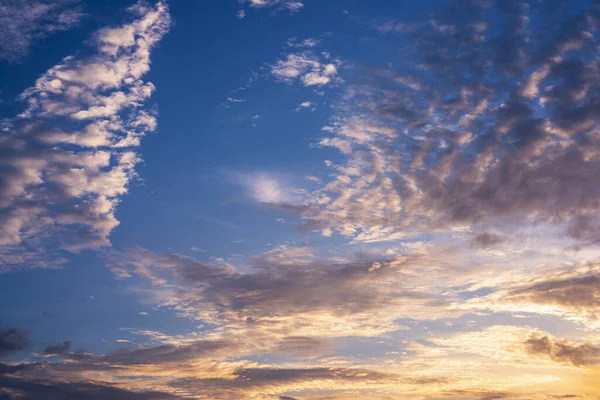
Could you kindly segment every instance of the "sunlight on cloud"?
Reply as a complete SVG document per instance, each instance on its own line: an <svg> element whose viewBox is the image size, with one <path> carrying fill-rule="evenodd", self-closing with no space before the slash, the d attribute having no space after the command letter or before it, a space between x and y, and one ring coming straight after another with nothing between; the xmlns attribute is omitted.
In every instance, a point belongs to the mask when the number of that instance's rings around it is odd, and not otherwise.
<svg viewBox="0 0 600 400"><path fill-rule="evenodd" d="M597 60L600 12L592 6L514 1L454 3L420 17L407 11L405 22L390 15L377 18L372 8L332 9L344 22L343 47L332 33L288 39L281 55L257 55L260 71L224 98L217 112L193 114L193 126L211 133L235 108L252 120L264 121L264 135L248 138L224 131L176 146L168 139L153 146L172 157L155 172L158 203L177 205L164 212L144 203L140 229L127 228L120 246L110 247L109 236L119 224L115 210L137 175L142 137L158 128L157 114L146 104L157 88L143 78L150 70L150 53L172 26L167 3L138 3L127 10L135 17L127 24L99 29L90 40L92 51L62 58L19 97L27 106L19 116L2 121L0 150L0 272L26 267L56 267L69 261L69 252L97 249L112 279L98 274L89 278L110 288L93 293L93 318L118 321L115 335L94 346L99 336L38 340L39 332L0 325L0 398L29 400L39 398L318 400L332 399L487 400L596 399L600 365L600 235L598 103L600 64ZM282 9L294 13L293 22L305 24L302 0L245 0L234 24L248 37L247 47L255 38L249 11L264 9L277 18L258 22L279 27ZM284 153L282 142L267 143L267 135L300 122L299 129L317 160L301 153ZM261 155L269 151L295 161L268 168L247 154L254 151ZM45 25L21 32L24 39L14 54L25 54L31 40L51 33ZM196 81L189 80L192 94L166 114L172 115L196 104ZM209 169L220 187L191 184L189 179ZM59 2L41 14L54 15L72 2ZM181 154L197 156L203 162L179 164ZM79 14L54 29L65 30L80 18ZM325 41L340 58L320 50ZM191 214L212 225L186 221ZM225 78L215 71L215 88ZM318 102L306 97L306 91L319 95ZM236 216L235 224L217 214ZM234 238L222 227L235 228Z"/></svg>
<svg viewBox="0 0 600 400"><path fill-rule="evenodd" d="M157 127L155 117L143 109L144 103L155 89L152 83L141 80L150 67L150 51L168 30L170 22L165 3L159 3L153 8L137 5L130 10L139 16L134 22L117 28L103 28L93 37L96 53L87 58L65 57L61 63L51 68L36 81L35 85L24 92L21 97L28 105L27 109L16 118L9 120L0 145L4 153L9 152L2 160L0 195L1 219L0 244L13 247L18 253L22 244L34 248L51 244L73 252L109 245L108 235L119 223L114 214L119 198L127 193L129 184L136 176L134 167L141 160L135 150L143 136Z"/></svg>

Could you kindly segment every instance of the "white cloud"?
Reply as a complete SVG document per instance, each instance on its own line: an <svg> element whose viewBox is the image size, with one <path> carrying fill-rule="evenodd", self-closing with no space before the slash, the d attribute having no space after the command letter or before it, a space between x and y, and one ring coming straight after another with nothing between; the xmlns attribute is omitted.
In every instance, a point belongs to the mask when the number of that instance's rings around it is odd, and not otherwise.
<svg viewBox="0 0 600 400"><path fill-rule="evenodd" d="M291 53L271 66L271 74L277 79L287 83L292 83L299 80L305 86L322 86L334 83L339 82L338 71L339 60L330 60L326 55L322 54L319 56L309 49L298 53Z"/></svg>
<svg viewBox="0 0 600 400"><path fill-rule="evenodd" d="M114 213L121 196L127 193L129 183L136 177L135 166L140 160L136 150L143 136L156 128L156 118L141 108L155 88L150 82L144 82L141 77L150 69L150 51L168 30L170 22L167 6L164 2L158 2L155 7L135 6L130 10L138 15L134 21L121 27L100 29L94 37L96 53L86 58L68 57L40 77L21 97L27 104L26 110L17 117L9 121L0 142L0 152L9 154L0 161L0 238L0 246L11 246L18 251L22 243L45 237L42 232L54 232L46 237L53 245L72 251L109 245L108 236L119 223ZM79 126L76 130L64 128L65 126ZM37 249L45 244L36 242ZM73 121L65 125L65 119Z"/></svg>
<svg viewBox="0 0 600 400"><path fill-rule="evenodd" d="M303 109L311 109L311 111L314 111L315 109L315 103L314 103L310 101L307 101L300 103L296 109L295 110L295 111L299 111Z"/></svg>

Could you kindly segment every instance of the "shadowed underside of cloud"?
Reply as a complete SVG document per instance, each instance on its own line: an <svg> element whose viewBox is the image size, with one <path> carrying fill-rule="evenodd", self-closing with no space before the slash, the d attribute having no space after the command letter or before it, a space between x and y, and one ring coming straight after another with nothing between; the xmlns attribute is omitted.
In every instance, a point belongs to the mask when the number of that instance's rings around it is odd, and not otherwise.
<svg viewBox="0 0 600 400"><path fill-rule="evenodd" d="M539 304L563 306L567 308L579 309L583 309L587 308L591 310L600 311L600 304L597 303L600 296L600 277L596 274L573 277L566 279L546 280L521 289L515 289L508 297L515 301L526 301ZM600 319L600 314L595 316Z"/></svg>
<svg viewBox="0 0 600 400"><path fill-rule="evenodd" d="M20 329L14 328L9 328L0 330L0 358L6 355L25 349L29 343L27 335L27 332Z"/></svg>
<svg viewBox="0 0 600 400"><path fill-rule="evenodd" d="M569 364L576 366L588 366L600 364L600 346L589 343L578 344L569 342L565 340L559 340L553 339L547 336L533 335L524 343L529 354L537 356L543 356L548 357L557 362Z"/></svg>
<svg viewBox="0 0 600 400"><path fill-rule="evenodd" d="M62 249L74 252L109 245L108 235L120 223L113 214L121 196L127 193L129 184L136 175L134 168L140 159L136 151L142 137L156 128L156 118L142 108L155 87L141 78L150 68L150 51L168 30L170 21L167 6L160 1L154 8L136 4L130 11L138 16L133 22L114 28L103 28L94 35L95 54L87 58L67 57L40 77L22 96L29 106L21 115L8 121L0 139L0 254L4 262L1 271L21 266L44 267L49 265L42 249Z"/></svg>
<svg viewBox="0 0 600 400"><path fill-rule="evenodd" d="M27 55L30 47L34 41L40 40L58 31L65 31L78 24L83 15L79 0L57 0L53 1L41 0L5 0L0 5L0 60L12 62L18 61Z"/></svg>
<svg viewBox="0 0 600 400"><path fill-rule="evenodd" d="M519 280L496 287L490 295L470 299L464 304L465 308L481 308L493 311L522 312L556 316L567 319L585 326L589 329L597 329L600 325L600 290L599 267L597 262L584 262L573 266L567 271L552 271L535 273L522 276Z"/></svg>
<svg viewBox="0 0 600 400"><path fill-rule="evenodd" d="M192 356L174 365L163 364L163 360L153 360L153 364L129 369L106 362L96 366L71 360L69 364L63 365L54 363L36 364L0 365L0 382L2 390L9 395L9 399L25 398L72 399L102 399L106 398L125 399L170 399L181 398L168 393L188 393L192 398L205 399L251 399L263 396L276 397L280 394L301 389L316 389L337 392L345 388L359 390L381 387L392 388L396 385L413 386L434 386L451 382L447 377L407 376L361 368L321 367L288 368L262 367L235 367L229 370L225 368L221 371L208 368L203 372L202 364L196 364L195 370L186 371L187 368L172 369L178 365L183 367L194 360ZM118 386L97 380L91 381L85 378L86 373L97 374L101 371L129 376L131 387L160 387L161 391L146 391L127 389L127 379ZM136 383L133 375L145 375ZM149 376L154 379L145 381ZM221 377L209 377L216 374Z"/></svg>
<svg viewBox="0 0 600 400"><path fill-rule="evenodd" d="M134 399L141 398L158 399L185 398L208 399L243 399L288 397L306 399L352 399L370 396L377 399L396 398L409 393L417 397L432 396L442 399L466 398L473 399L528 398L528 392L514 389L520 384L513 382L511 392L491 389L498 386L498 382L488 382L488 389L477 389L482 384L479 379L472 381L468 376L476 369L496 368L499 363L521 363L525 355L535 356L531 365L522 366L518 374L527 374L527 368L535 368L536 358L541 359L541 367L547 369L553 365L544 360L578 366L590 366L599 363L597 347L587 343L577 343L555 338L546 333L527 327L495 326L479 331L452 333L440 338L432 337L426 346L413 344L407 348L415 354L405 360L406 365L396 370L380 370L364 367L309 366L277 367L245 361L231 362L232 357L244 356L247 343L257 340L251 337L248 342L232 337L230 342L198 339L164 338L174 342L158 346L124 349L97 356L87 354L61 352L60 356L67 362L16 364L10 365L0 364L0 385L10 399L38 397L64 399L76 398L87 399L113 398ZM318 393L329 392L331 397L295 395L305 391ZM472 354L478 362L474 365L464 362L466 354ZM460 374L446 368L454 365L464 367ZM435 372L434 365L443 362L447 367ZM250 349L250 354L256 354L255 349ZM417 366L424 371L413 371Z"/></svg>
<svg viewBox="0 0 600 400"><path fill-rule="evenodd" d="M162 305L173 307L184 315L214 324L250 328L261 326L274 334L281 328L291 336L299 334L308 335L312 331L326 336L347 334L360 335L397 329L393 321L403 315L419 319L428 317L430 312L438 315L452 312L443 307L446 303L443 297L420 291L402 282L411 274L410 269L419 257L402 257L392 260L369 260L344 263L312 260L308 249L283 247L256 257L254 271L243 273L228 263L203 263L192 258L176 254L158 255L143 249L136 249L110 260L114 273L124 278L136 275L143 277L154 285L149 295ZM292 333L290 322L294 325L296 333Z"/></svg>
<svg viewBox="0 0 600 400"><path fill-rule="evenodd" d="M157 392L138 392L121 389L117 387L86 382L52 382L41 380L26 380L0 375L0 398L8 400L35 400L39 399L66 400L76 399L87 400L104 400L108 399L123 400L173 400L182 398L175 395Z"/></svg>
<svg viewBox="0 0 600 400"><path fill-rule="evenodd" d="M67 353L70 349L71 345L71 341L63 341L63 342L55 344L56 345L50 345L46 346L42 353L42 354L47 355L59 355Z"/></svg>

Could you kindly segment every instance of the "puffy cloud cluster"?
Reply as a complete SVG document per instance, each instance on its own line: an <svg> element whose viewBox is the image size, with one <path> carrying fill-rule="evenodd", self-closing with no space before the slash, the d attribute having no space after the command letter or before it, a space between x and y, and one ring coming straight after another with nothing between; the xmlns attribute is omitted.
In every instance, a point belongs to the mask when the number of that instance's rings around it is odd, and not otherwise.
<svg viewBox="0 0 600 400"><path fill-rule="evenodd" d="M0 6L0 60L12 62L18 61L28 54L32 42L42 39L56 32L68 30L79 23L83 15L79 0L60 0L56 1L40 0L15 0L2 2Z"/></svg>
<svg viewBox="0 0 600 400"><path fill-rule="evenodd" d="M108 245L108 236L119 223L113 214L121 196L127 193L128 184L136 176L134 168L140 159L136 151L142 137L156 128L156 118L142 107L155 88L151 83L143 81L143 76L150 69L150 52L169 28L170 21L166 3L159 2L153 7L137 5L129 9L137 16L133 22L118 27L100 29L94 37L95 53L87 58L68 57L40 77L21 97L29 104L23 113L9 121L0 137L0 245L7 255L16 254L8 264L18 265L18 259L35 259L38 250L46 245L74 251ZM38 262L34 266L43 266L43 262Z"/></svg>
<svg viewBox="0 0 600 400"><path fill-rule="evenodd" d="M309 49L300 52L287 54L284 58L270 66L271 74L278 80L288 83L301 82L303 86L324 86L340 82L342 80L338 76L338 69L341 61L335 59L331 59L329 53L322 53L319 55L309 48Z"/></svg>
<svg viewBox="0 0 600 400"><path fill-rule="evenodd" d="M331 165L334 178L313 196L312 211L305 214L311 227L335 232L359 241L384 240L408 233L469 229L481 234L490 227L501 230L512 224L518 227L539 222L565 225L565 235L585 243L594 242L599 207L596 178L600 169L597 130L597 92L600 87L600 68L597 59L597 30L600 16L597 9L590 8L568 18L558 15L554 9L516 1L507 1L477 6L462 4L456 9L433 17L427 25L414 30L408 47L401 49L405 59L399 68L381 67L363 71L362 80L351 83L319 145L337 148L346 157L344 162ZM280 75L301 76L302 58L292 58L289 63L282 62L277 70ZM547 24L531 27L528 14L539 11Z"/></svg>

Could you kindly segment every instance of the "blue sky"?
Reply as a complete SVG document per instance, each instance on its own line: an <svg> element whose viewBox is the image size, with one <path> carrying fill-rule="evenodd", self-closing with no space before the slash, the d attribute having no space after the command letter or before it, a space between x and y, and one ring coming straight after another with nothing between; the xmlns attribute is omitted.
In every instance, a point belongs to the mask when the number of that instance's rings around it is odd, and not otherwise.
<svg viewBox="0 0 600 400"><path fill-rule="evenodd" d="M597 398L594 382L600 377L600 294L598 173L600 169L597 104L600 85L598 46L599 8L588 1L497 1L219 0L136 2L128 1L20 0L0 5L0 245L0 398L299 399L510 399Z"/></svg>

